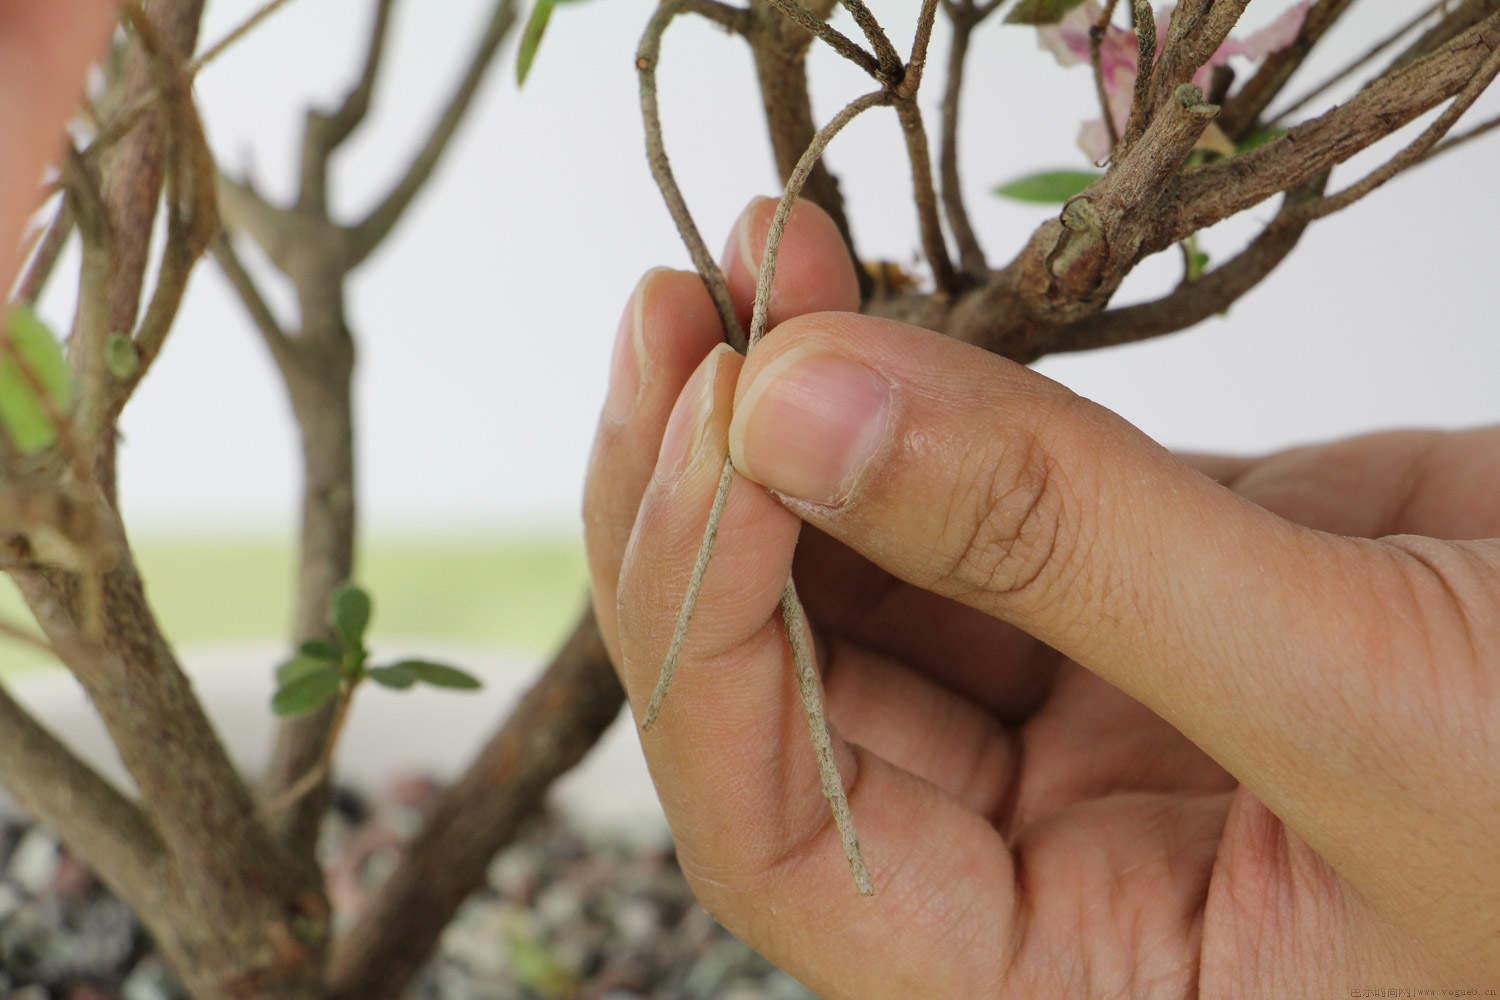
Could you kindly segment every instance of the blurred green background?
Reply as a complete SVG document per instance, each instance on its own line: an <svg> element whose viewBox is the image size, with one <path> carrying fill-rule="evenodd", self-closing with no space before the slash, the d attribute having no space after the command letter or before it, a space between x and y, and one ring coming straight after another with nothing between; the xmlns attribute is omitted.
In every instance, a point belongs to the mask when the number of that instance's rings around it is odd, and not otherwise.
<svg viewBox="0 0 1500 1000"><path fill-rule="evenodd" d="M560 533L543 537L476 539L371 538L363 543L358 578L375 599L374 635L477 642L543 655L562 639L584 599L587 574L579 541ZM179 650L197 643L236 640L260 640L288 634L295 567L293 547L269 537L212 538L146 539L134 545L150 598L170 639ZM0 672L14 674L43 664L37 653L17 643L0 641ZM0 612L8 621L32 625L32 619L7 577L0 595Z"/></svg>

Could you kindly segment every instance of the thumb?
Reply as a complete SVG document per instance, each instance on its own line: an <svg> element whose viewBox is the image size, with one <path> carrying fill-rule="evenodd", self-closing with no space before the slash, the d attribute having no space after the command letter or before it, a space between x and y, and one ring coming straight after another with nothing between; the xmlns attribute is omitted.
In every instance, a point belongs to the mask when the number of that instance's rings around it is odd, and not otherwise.
<svg viewBox="0 0 1500 1000"><path fill-rule="evenodd" d="M729 441L736 470L772 489L798 515L904 580L985 611L1031 633L1150 707L1210 753L1289 822L1316 828L1312 812L1350 792L1350 708L1390 613L1378 606L1399 588L1377 586L1372 545L1297 527L1243 500L1186 466L1125 421L1028 369L929 331L869 317L827 313L787 321L752 351L739 382Z"/></svg>

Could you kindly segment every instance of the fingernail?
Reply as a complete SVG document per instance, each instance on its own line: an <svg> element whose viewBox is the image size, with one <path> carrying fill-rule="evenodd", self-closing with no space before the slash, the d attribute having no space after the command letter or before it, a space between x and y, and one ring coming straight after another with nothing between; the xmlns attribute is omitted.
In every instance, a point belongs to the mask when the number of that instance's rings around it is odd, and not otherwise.
<svg viewBox="0 0 1500 1000"><path fill-rule="evenodd" d="M740 214L735 230L735 254L738 264L742 267L753 277L758 276L761 260L761 253L755 248L760 241L757 237L759 208L762 204L774 200L764 197L756 197L751 200Z"/></svg>
<svg viewBox="0 0 1500 1000"><path fill-rule="evenodd" d="M604 420L621 425L630 419L640 398L647 355L645 348L644 326L645 306L650 287L657 272L653 270L645 275L638 284L621 318L612 354L610 380L604 408Z"/></svg>
<svg viewBox="0 0 1500 1000"><path fill-rule="evenodd" d="M837 504L846 499L886 440L892 386L873 370L840 355L791 351L774 361L759 373L738 404L730 430L731 451L738 471L789 497L823 505Z"/></svg>
<svg viewBox="0 0 1500 1000"><path fill-rule="evenodd" d="M660 449L655 475L658 482L668 486L681 479L702 447L714 405L718 372L722 359L734 351L727 344L719 344L704 360L684 387L669 418Z"/></svg>

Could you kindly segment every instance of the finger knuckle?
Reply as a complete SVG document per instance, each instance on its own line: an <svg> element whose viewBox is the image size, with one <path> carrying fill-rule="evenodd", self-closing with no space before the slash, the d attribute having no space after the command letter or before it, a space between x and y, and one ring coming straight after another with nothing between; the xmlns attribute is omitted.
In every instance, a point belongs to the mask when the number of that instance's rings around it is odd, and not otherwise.
<svg viewBox="0 0 1500 1000"><path fill-rule="evenodd" d="M938 586L951 596L1017 599L1044 590L1066 560L1068 550L1065 532L1063 474L1051 450L1033 434L1024 434L997 444L985 443L964 460L945 523L943 551L948 554L941 564Z"/></svg>

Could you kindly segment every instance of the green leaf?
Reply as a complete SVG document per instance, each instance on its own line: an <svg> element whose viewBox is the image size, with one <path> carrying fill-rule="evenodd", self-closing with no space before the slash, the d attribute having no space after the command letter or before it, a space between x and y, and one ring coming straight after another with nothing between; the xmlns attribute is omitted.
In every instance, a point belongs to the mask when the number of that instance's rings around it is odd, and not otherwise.
<svg viewBox="0 0 1500 1000"><path fill-rule="evenodd" d="M546 31L556 4L556 0L538 0L525 26L517 57L517 86L524 86L536 56L538 48Z"/></svg>
<svg viewBox="0 0 1500 1000"><path fill-rule="evenodd" d="M325 659L309 657L304 655L299 655L279 665L275 674L278 687L283 687L292 682L314 673L328 671L339 673L337 665Z"/></svg>
<svg viewBox="0 0 1500 1000"><path fill-rule="evenodd" d="M1188 262L1187 271L1187 281L1197 281L1207 270L1211 259L1208 253L1196 250L1191 252Z"/></svg>
<svg viewBox="0 0 1500 1000"><path fill-rule="evenodd" d="M1083 0L1021 0L1005 19L1005 23L1038 26L1058 23L1072 10L1082 4Z"/></svg>
<svg viewBox="0 0 1500 1000"><path fill-rule="evenodd" d="M366 673L371 680L385 687L395 690L404 690L413 686L417 681L416 676L404 666L400 664L370 668Z"/></svg>
<svg viewBox="0 0 1500 1000"><path fill-rule="evenodd" d="M1023 202L1045 204L1063 203L1078 195L1103 174L1096 171L1058 169L1037 172L1022 176L995 188L993 192L997 196Z"/></svg>
<svg viewBox="0 0 1500 1000"><path fill-rule="evenodd" d="M293 678L279 687L272 700L273 711L280 716L294 716L303 715L321 708L338 692L342 679L338 670L324 662L318 669Z"/></svg>
<svg viewBox="0 0 1500 1000"><path fill-rule="evenodd" d="M26 454L33 454L53 445L58 431L48 414L47 408L9 350L0 355L0 420L20 451ZM9 313L9 335L15 353L30 369L58 410L66 410L71 401L70 371L60 345L47 324L28 306L15 306Z"/></svg>
<svg viewBox="0 0 1500 1000"><path fill-rule="evenodd" d="M337 662L341 655L339 648L332 643L317 639L304 642L299 647L299 651L303 656L321 660Z"/></svg>
<svg viewBox="0 0 1500 1000"><path fill-rule="evenodd" d="M1287 133L1287 129L1273 126L1268 126L1255 130L1238 143L1236 147L1237 154L1244 154L1274 141Z"/></svg>
<svg viewBox="0 0 1500 1000"><path fill-rule="evenodd" d="M136 346L130 338L116 333L108 339L106 347L106 365L111 374L122 380L130 378L139 367L139 354Z"/></svg>
<svg viewBox="0 0 1500 1000"><path fill-rule="evenodd" d="M419 660L405 660L394 665L410 674L418 681L436 687L466 690L479 689L483 685L476 677L460 669L444 664Z"/></svg>
<svg viewBox="0 0 1500 1000"><path fill-rule="evenodd" d="M372 615L372 602L368 592L352 584L346 584L334 593L331 600L332 623L347 649L355 650L360 649Z"/></svg>

